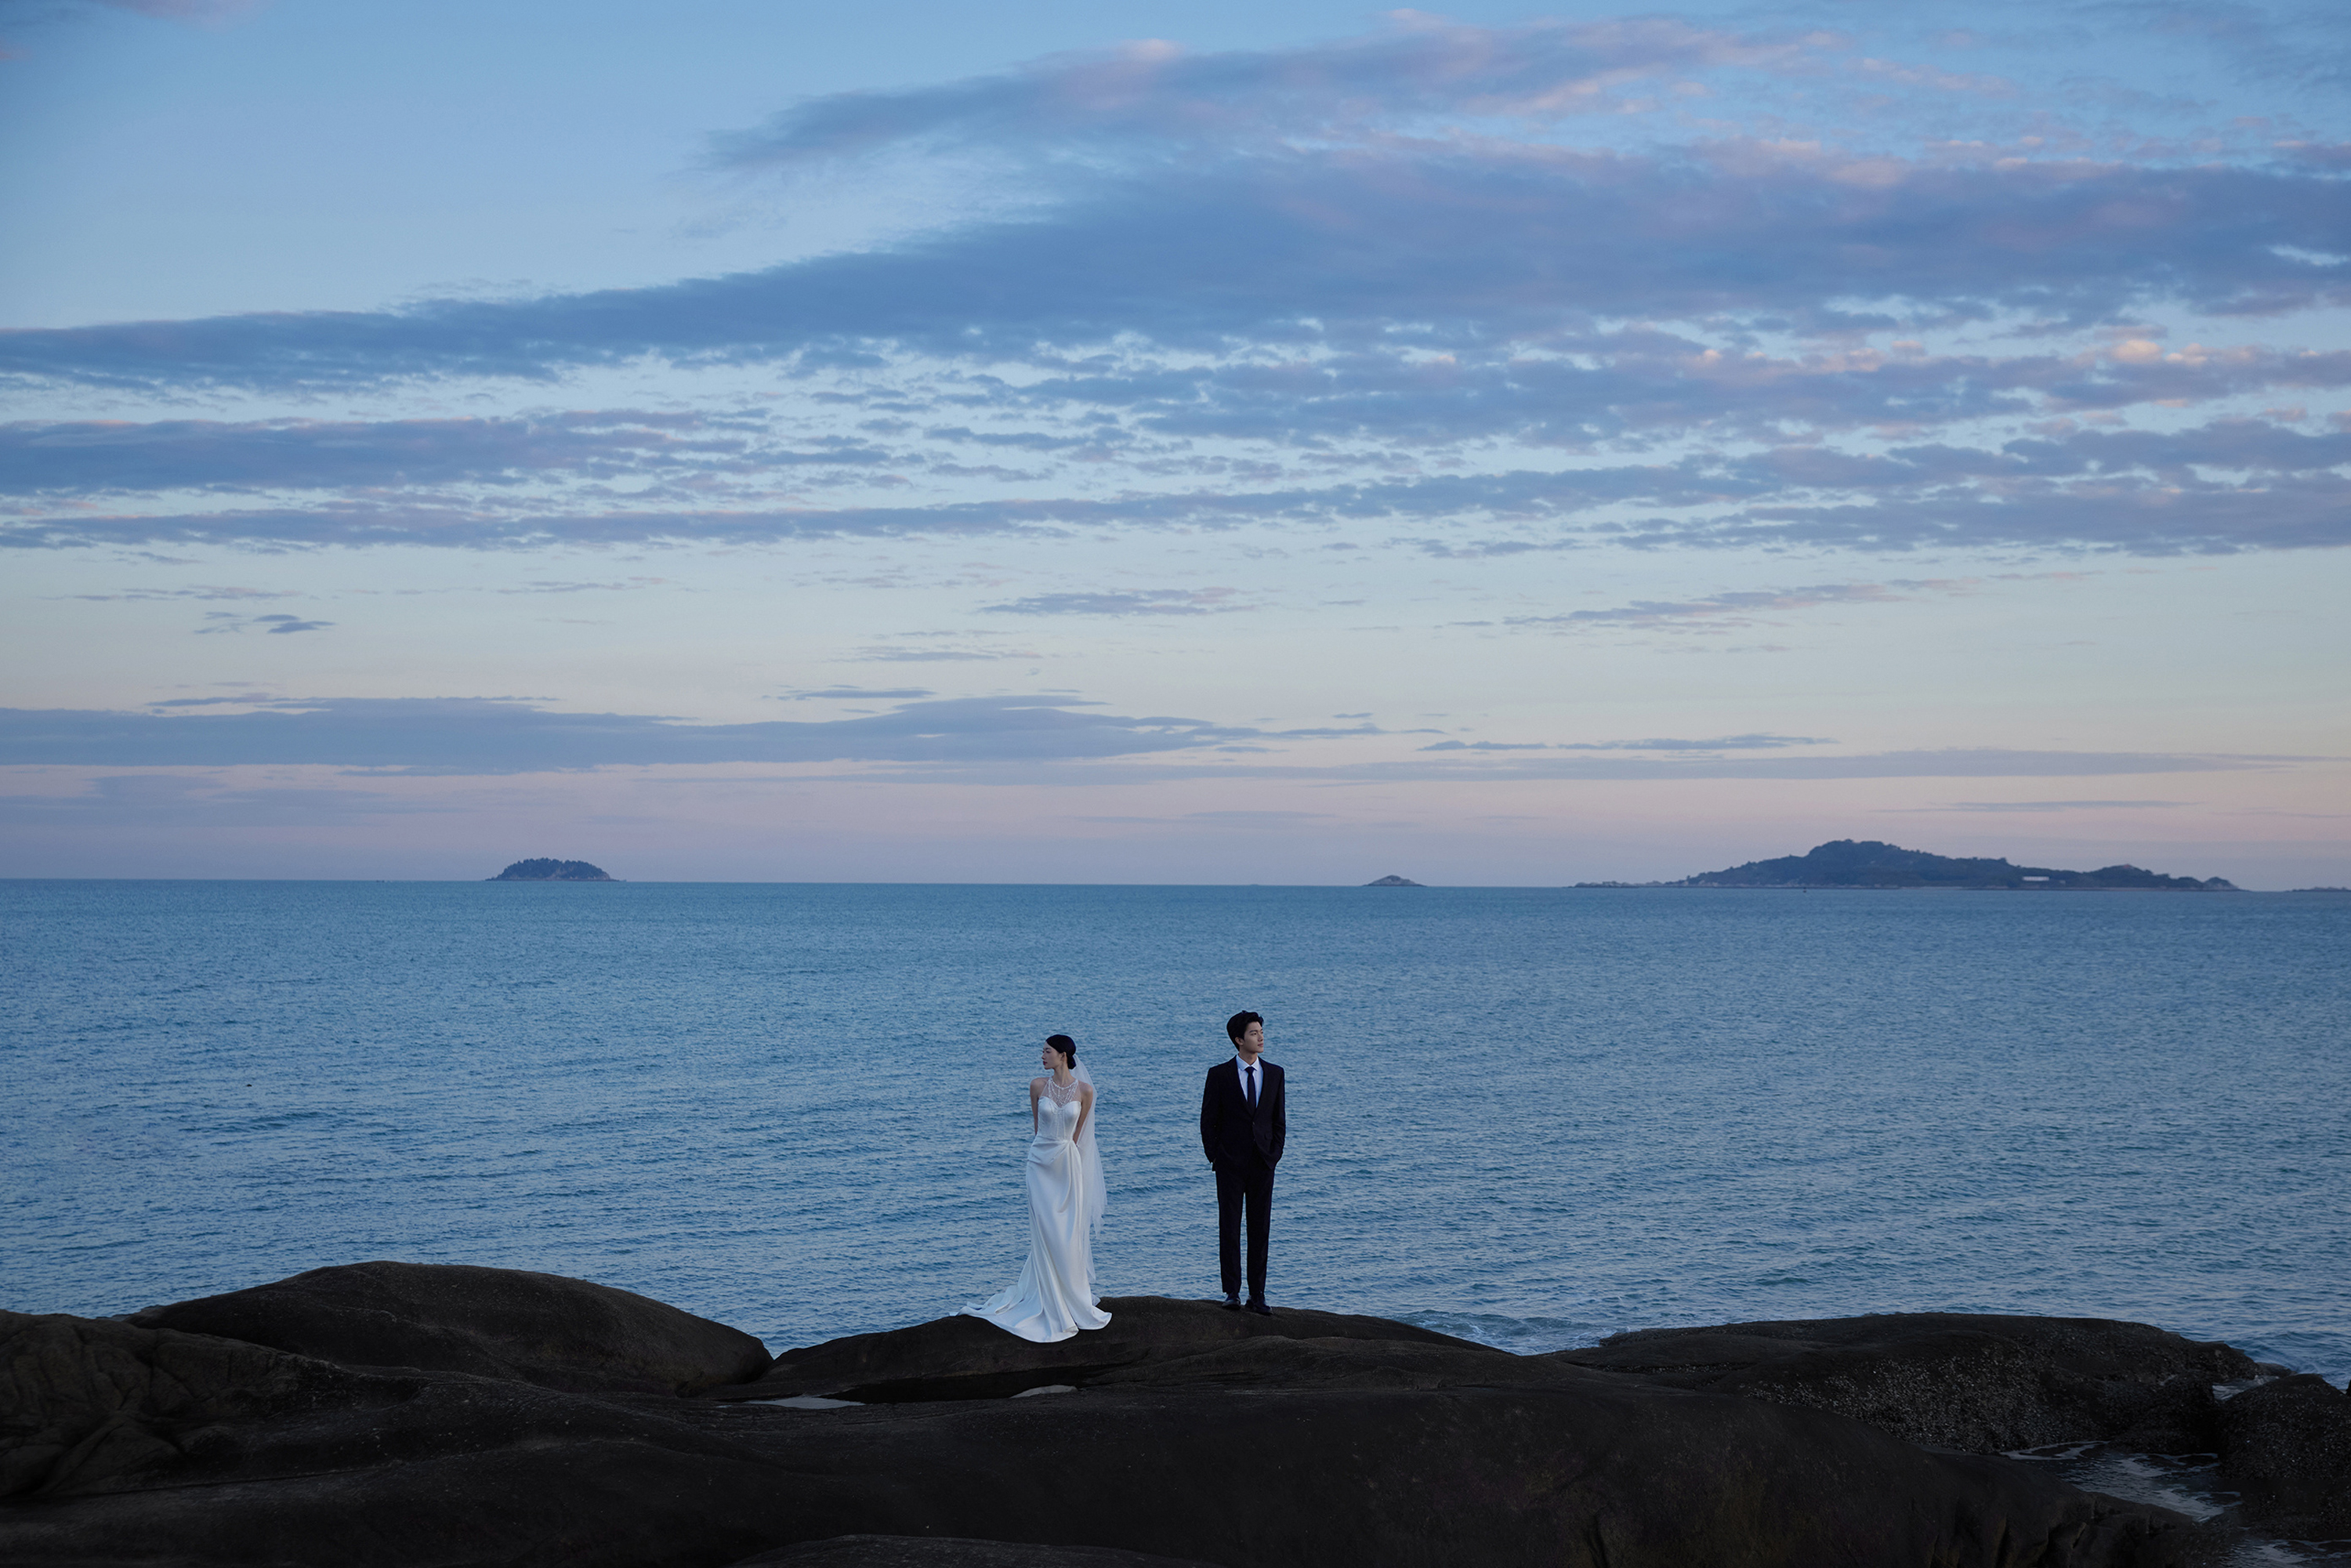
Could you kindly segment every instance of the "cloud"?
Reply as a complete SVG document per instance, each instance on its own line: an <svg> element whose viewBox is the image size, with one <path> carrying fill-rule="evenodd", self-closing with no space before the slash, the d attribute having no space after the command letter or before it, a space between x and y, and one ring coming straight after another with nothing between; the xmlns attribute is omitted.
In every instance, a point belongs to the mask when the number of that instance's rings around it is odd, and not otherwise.
<svg viewBox="0 0 2351 1568"><path fill-rule="evenodd" d="M890 147L1009 160L1044 183L1045 201L1012 219L926 233L882 249L660 286L517 300L437 299L393 311L273 313L0 333L0 374L124 387L355 388L423 377L552 381L570 370L653 358L682 365L885 366L907 353L958 363L1059 361L1067 352L1134 342L1224 358L1240 348L1380 349L1404 335L1425 350L1539 344L1604 322L1746 317L1820 331L2017 311L2087 326L2166 302L2259 316L2351 299L2351 261L2331 262L2351 221L2351 190L2325 172L2283 160L2165 162L1986 156L1974 162L1840 152L1816 144L1738 136L1677 146L1575 146L1531 130L1605 102L1592 85L1698 58L1784 68L1814 49L1658 23L1599 27L1420 28L1309 49L1169 60L1140 56L1049 62L1013 77L820 99L731 143L734 162L809 165Z"/></svg>
<svg viewBox="0 0 2351 1568"><path fill-rule="evenodd" d="M596 292L0 332L0 375L45 397L65 383L185 399L225 388L295 394L392 387L536 402L587 370L665 362L704 410L558 409L468 418L24 421L0 427L0 542L25 547L714 544L1252 526L1386 530L1437 555L1489 558L1561 549L2105 549L2147 554L2335 547L2351 541L2351 431L2244 415L2230 399L2326 397L2351 389L2351 350L2173 340L2154 322L2199 309L2265 332L2290 312L2351 303L2351 190L2334 153L2264 137L2183 152L2146 140L2070 143L1855 149L1631 111L1695 76L1928 96L1986 91L1817 32L1711 28L1657 19L1483 28L1407 17L1375 36L1294 48L1195 55L1158 45L1056 58L985 78L813 99L718 145L728 167L878 178L876 159L1017 171L1019 195L990 218L754 272ZM1186 613L1223 607L1151 593L1040 595L988 609L1017 614ZM2085 428L2127 411L2161 429Z"/></svg>
<svg viewBox="0 0 2351 1568"><path fill-rule="evenodd" d="M1994 449L1940 443L1854 453L1812 444L1687 455L1668 462L1598 464L1254 488L1237 484L1103 498L1085 495L829 507L753 498L729 508L641 507L599 484L571 501L538 494L521 504L475 492L359 486L309 504L111 513L84 504L0 518L0 544L47 549L168 543L264 546L397 543L474 549L682 541L741 544L846 538L1064 536L1074 531L1264 526L1407 529L1396 538L1436 555L1481 557L1612 543L1649 549L1778 546L1883 551L1991 547L2107 549L2148 555L2336 546L2351 540L2351 430L2308 434L2263 420L2228 419L2168 433L2082 430L2011 440ZM1182 591L1162 590L1126 598L1054 594L997 609L1011 613L1146 613L1155 602L1186 613Z"/></svg>
<svg viewBox="0 0 2351 1568"><path fill-rule="evenodd" d="M94 3L163 19L200 24L214 24L236 18L261 8L267 0L94 0Z"/></svg>
<svg viewBox="0 0 2351 1568"><path fill-rule="evenodd" d="M1834 583L1792 588L1733 591L1685 601L1637 601L1626 605L1566 612L1550 615L1509 617L1502 623L1515 627L1555 627L1571 629L1618 624L1648 628L1687 624L1746 626L1763 616L1837 605L1891 603L1909 597L1902 590L1950 591L1971 585L1954 580L1928 580L1896 583Z"/></svg>
<svg viewBox="0 0 2351 1568"><path fill-rule="evenodd" d="M2123 27L2190 40L2199 52L2219 56L2257 81L2334 89L2351 82L2351 69L2343 63L2351 50L2351 33L2339 12L2329 6L2269 12L2246 5L2179 4L2177 0L2116 0L2095 8Z"/></svg>
<svg viewBox="0 0 2351 1568"><path fill-rule="evenodd" d="M0 24L55 22L96 9L126 11L158 19L206 27L225 26L264 7L269 0L8 0L0 5Z"/></svg>
<svg viewBox="0 0 2351 1568"><path fill-rule="evenodd" d="M226 612L214 612L206 618L214 623L196 629L199 634L235 632L258 629L271 634L297 633L328 629L336 623L330 622L303 619L290 614L275 614L247 617L238 616Z"/></svg>
<svg viewBox="0 0 2351 1568"><path fill-rule="evenodd" d="M1935 807L1898 809L1910 811L1950 812L2039 813L2080 810L2173 809L2184 806L2184 802L2156 800L2062 800L1971 802L1952 802Z"/></svg>
<svg viewBox="0 0 2351 1568"><path fill-rule="evenodd" d="M1489 530L1481 536L1400 536L1438 555L1497 555L1608 543L1636 548L1826 548L1871 553L1940 548L2106 548L2149 556L2351 544L2351 481L2331 467L2262 473L2262 441L2207 449L2202 465L2255 473L2202 473L2177 465L2161 473L2077 459L2076 445L2120 455L2136 450L2088 435L1994 454L1946 447L1907 454L1764 454L1555 470L1519 470L1262 489L1237 486L1102 498L1065 495L914 506L748 506L738 510L527 510L443 497L402 503L367 495L311 506L176 513L66 513L0 521L0 546L28 548L207 543L216 546L427 546L496 548L696 540L700 543L781 543L797 538L974 538L977 536L1064 536L1079 529L1165 529L1264 524ZM2312 436L2314 461L2335 450ZM1522 531L1494 538L1497 524Z"/></svg>
<svg viewBox="0 0 2351 1568"><path fill-rule="evenodd" d="M922 632L893 633L883 643L867 645L849 656L847 662L914 663L958 663L1033 661L1042 656L1033 649L1002 646L996 633L977 632Z"/></svg>
<svg viewBox="0 0 2351 1568"><path fill-rule="evenodd" d="M655 577L637 577L625 580L598 582L592 581L537 580L514 587L493 590L496 594L510 596L609 591L633 591L657 587L676 587L671 580Z"/></svg>
<svg viewBox="0 0 2351 1568"><path fill-rule="evenodd" d="M869 647L850 656L847 662L931 663L998 662L1009 660L1032 660L1040 656L1033 653L971 649Z"/></svg>
<svg viewBox="0 0 2351 1568"><path fill-rule="evenodd" d="M213 684L222 687L243 688L233 695L219 695L198 697L159 699L147 705L152 709L164 710L220 706L253 706L266 705L279 700L278 694L273 689L261 687L240 682L221 682Z"/></svg>
<svg viewBox="0 0 2351 1568"><path fill-rule="evenodd" d="M653 472L794 468L812 465L868 465L886 460L881 450L845 435L808 450L781 446L742 418L616 410L499 418L370 421L17 422L0 425L0 478L10 494L32 497L57 493L86 496L186 490L223 492L460 484L510 486L549 472L601 483Z"/></svg>
<svg viewBox="0 0 2351 1568"><path fill-rule="evenodd" d="M1710 346L1704 334L1647 327L1558 332L1509 352L1449 343L1442 358L1397 347L1290 350L1284 358L1169 368L1144 362L1057 374L989 394L998 409L1043 412L1062 405L1119 413L1137 433L1301 444L1364 439L1408 446L1503 437L1532 446L1586 452L1628 437L1667 438L1698 432L1775 444L1792 431L1834 432L1891 424L1924 429L1987 417L2071 414L2207 401L2268 390L2331 391L2351 385L2351 353L2242 346L2166 348L2134 339L2111 350L1986 355L1842 348L1833 352L1792 353Z"/></svg>
<svg viewBox="0 0 2351 1568"><path fill-rule="evenodd" d="M1795 737L1757 733L1708 739L1656 738L1591 743L1514 743L1445 741L1416 748L1425 753L1454 751L1486 752L1549 750L1555 751L1643 751L1708 752L1728 750L1771 750L1790 747L1838 744L1826 737Z"/></svg>
<svg viewBox="0 0 2351 1568"><path fill-rule="evenodd" d="M0 708L0 765L125 768L317 765L371 773L496 775L613 767L853 763L871 765L844 778L871 782L1087 785L1247 778L1334 783L2078 777L2277 769L2337 758L2225 754L2057 752L1987 748L1896 751L1847 756L1772 756L1771 751L1829 743L1802 737L1730 737L1706 746L1667 740L1592 743L1501 754L1470 746L1405 760L1301 764L1237 759L1290 741L1380 737L1375 726L1266 729L1186 717L1113 715L1064 695L912 700L886 713L825 720L705 725L664 716L563 713L521 698L244 698L249 712L221 714Z"/></svg>
<svg viewBox="0 0 2351 1568"><path fill-rule="evenodd" d="M1825 356L1723 352L1693 337L1648 329L1575 333L1532 351L1449 354L1440 361L1396 348L1175 368L1129 357L1014 384L990 377L959 395L1010 421L1123 420L1074 438L1030 429L931 428L924 440L1085 448L1099 461L1149 437L1207 438L1293 445L1364 439L1412 445L1497 438L1582 451L1628 434L1662 437L1701 431L1776 443L1786 430L1839 431L1895 422L1922 428L1992 414L2063 414L2208 401L2261 392L2320 392L2351 388L2351 352L2160 345L2132 339L2105 352L1993 357L1847 350ZM0 426L0 489L25 497L466 486L511 489L533 479L601 485L684 477L806 482L810 469L867 470L901 461L942 472L958 465L844 434L789 444L743 416L658 415L618 410L494 419L221 422L19 422ZM2235 420L2192 434L2128 433L1967 455L1980 472L2057 454L2064 467L2237 463L2282 471L2340 463L2340 437L2303 437L2262 422ZM1785 470L1804 454L1790 447L1762 459Z"/></svg>
<svg viewBox="0 0 2351 1568"><path fill-rule="evenodd" d="M89 710L0 710L0 764L148 767L304 764L423 773L514 773L622 765L826 762L861 760L925 763L1094 758L1192 748L1277 734L1306 736L1364 731L1268 732L1177 717L1135 717L1085 711L1069 699L1001 696L906 702L885 715L826 720L700 726L660 716L559 713L527 701L501 698L352 698L271 700L244 714L177 716Z"/></svg>
<svg viewBox="0 0 2351 1568"><path fill-rule="evenodd" d="M1715 755L1667 756L1615 755L1535 756L1458 753L1404 760L1324 764L1134 760L1076 768L1053 763L950 765L908 770L881 767L844 777L864 783L901 782L1097 787L1103 785L1247 779L1332 785L1635 782L1733 780L1804 782L1843 779L2060 779L2288 770L2303 765L2340 763L2341 758L2279 755L2046 751L1989 747L1957 747L1823 756Z"/></svg>
<svg viewBox="0 0 2351 1568"><path fill-rule="evenodd" d="M913 687L867 688L841 685L775 694L776 700L795 701L822 700L827 701L848 700L874 701L889 700L904 701L919 700L935 696L935 693L928 689Z"/></svg>
<svg viewBox="0 0 2351 1568"><path fill-rule="evenodd" d="M1332 813L1279 810L1226 810L1194 811L1184 814L1176 821L1223 824L1282 826L1308 821L1330 820Z"/></svg>
<svg viewBox="0 0 2351 1568"><path fill-rule="evenodd" d="M76 793L0 796L0 825L47 830L108 830L133 821L142 827L285 829L346 826L389 817L463 812L465 805L398 796L344 785L220 789L208 780L180 775L110 775L87 780Z"/></svg>
<svg viewBox="0 0 2351 1568"><path fill-rule="evenodd" d="M982 607L982 612L1042 616L1063 615L1196 615L1238 611L1249 607L1228 602L1238 591L1227 587L1195 590L1160 590L1049 593Z"/></svg>
<svg viewBox="0 0 2351 1568"><path fill-rule="evenodd" d="M1215 146L1270 141L1306 133L1341 137L1379 127L1406 129L1423 116L1450 112L1543 122L1618 108L1613 89L1719 67L1766 69L1796 65L1839 42L1828 34L1774 38L1737 35L1663 18L1497 29L1444 25L1411 13L1395 13L1404 25L1382 35L1300 48L1196 55L1157 39L1051 58L1009 73L914 89L822 96L774 117L758 130L714 138L713 162L735 169L820 164L902 147L981 144L1047 151Z"/></svg>
<svg viewBox="0 0 2351 1568"><path fill-rule="evenodd" d="M297 591L271 591L227 585L193 585L176 589L135 589L110 594L78 594L63 596L73 600L99 602L162 601L174 599L190 599L208 601L254 601L301 596Z"/></svg>

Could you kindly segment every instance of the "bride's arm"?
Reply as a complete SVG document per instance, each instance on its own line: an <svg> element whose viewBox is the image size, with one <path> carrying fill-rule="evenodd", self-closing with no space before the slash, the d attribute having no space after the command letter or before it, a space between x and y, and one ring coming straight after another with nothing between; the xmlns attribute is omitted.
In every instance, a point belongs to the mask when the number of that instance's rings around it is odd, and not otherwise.
<svg viewBox="0 0 2351 1568"><path fill-rule="evenodd" d="M1080 1090L1080 1101L1081 1111L1078 1123L1071 1134L1073 1142L1082 1137L1094 1099L1094 1092L1091 1085L1081 1084Z"/></svg>
<svg viewBox="0 0 2351 1568"><path fill-rule="evenodd" d="M1031 1080L1030 1090L1030 1099L1032 1120L1032 1137L1039 1131L1038 1122L1038 1109L1041 1088L1046 1080L1042 1078Z"/></svg>

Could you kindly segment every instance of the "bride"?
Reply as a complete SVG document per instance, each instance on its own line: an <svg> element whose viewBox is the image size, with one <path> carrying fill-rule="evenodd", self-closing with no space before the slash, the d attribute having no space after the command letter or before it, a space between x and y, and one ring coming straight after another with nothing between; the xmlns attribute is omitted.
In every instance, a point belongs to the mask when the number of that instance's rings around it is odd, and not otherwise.
<svg viewBox="0 0 2351 1568"><path fill-rule="evenodd" d="M1092 1246L1106 1206L1102 1167L1094 1139L1095 1091L1088 1070L1077 1066L1075 1041L1056 1033L1042 1047L1041 1064L1051 1071L1029 1083L1034 1136L1027 1154L1026 1181L1030 1219L1030 1252L1016 1282L984 1304L966 1305L957 1314L978 1316L1025 1340L1047 1343L1107 1325L1112 1315L1099 1310L1092 1272Z"/></svg>

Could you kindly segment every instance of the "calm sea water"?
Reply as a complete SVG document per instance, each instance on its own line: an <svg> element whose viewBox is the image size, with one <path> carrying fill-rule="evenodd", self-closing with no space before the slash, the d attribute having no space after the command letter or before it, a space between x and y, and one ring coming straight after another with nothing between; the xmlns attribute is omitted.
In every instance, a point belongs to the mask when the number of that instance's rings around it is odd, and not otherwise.
<svg viewBox="0 0 2351 1568"><path fill-rule="evenodd" d="M2344 1380L2351 1353L2351 896L786 885L0 882L0 1064L11 1113L0 1154L0 1305L99 1315L250 1285L319 1265L385 1258L533 1268L627 1287L750 1330L777 1348L936 1317L1010 1281L1026 1243L1019 1167L1037 1041L1065 1030L1097 1074L1113 1207L1102 1263L1111 1292L1214 1292L1213 1192L1195 1132L1199 1084L1233 1009L1260 1009L1290 1082L1292 1129L1276 1199L1274 1300L1396 1316L1522 1350L1558 1348L1633 1327L1917 1309L2084 1314L2144 1320Z"/></svg>

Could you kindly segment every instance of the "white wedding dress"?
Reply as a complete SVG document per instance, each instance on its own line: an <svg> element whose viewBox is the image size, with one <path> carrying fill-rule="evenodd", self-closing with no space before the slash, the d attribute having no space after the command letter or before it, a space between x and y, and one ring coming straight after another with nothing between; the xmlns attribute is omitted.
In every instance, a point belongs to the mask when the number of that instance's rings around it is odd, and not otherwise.
<svg viewBox="0 0 2351 1568"><path fill-rule="evenodd" d="M1083 1112L1079 1091L1091 1081L1081 1068L1079 1078L1064 1089L1047 1081L1036 1106L1037 1131L1024 1162L1031 1228L1029 1254L1015 1283L987 1302L964 1306L958 1315L977 1315L1025 1340L1049 1343L1107 1325L1112 1315L1098 1309L1092 1272L1092 1246L1106 1204L1091 1119L1081 1139L1073 1136Z"/></svg>

